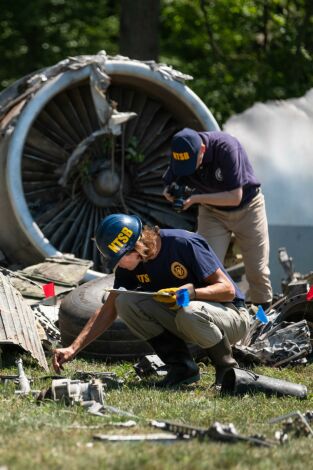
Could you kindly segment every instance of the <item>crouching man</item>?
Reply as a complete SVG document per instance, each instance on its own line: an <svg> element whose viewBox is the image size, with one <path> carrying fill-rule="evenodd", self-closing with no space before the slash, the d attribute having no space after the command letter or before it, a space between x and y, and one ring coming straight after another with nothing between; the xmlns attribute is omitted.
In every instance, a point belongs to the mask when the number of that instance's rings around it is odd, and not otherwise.
<svg viewBox="0 0 313 470"><path fill-rule="evenodd" d="M216 385L220 385L226 369L238 366L231 353L231 346L245 336L249 327L249 314L245 307L244 295L230 278L212 249L200 235L188 231L145 226L136 215L113 214L103 219L96 232L97 247L104 256L109 259L111 268L115 270L114 288L122 287L131 290L158 292L154 297L135 293L111 292L102 308L95 312L79 335L69 347L54 350L53 363L55 371L59 373L64 363L73 359L75 355L105 331L119 315L133 333L147 341L162 360L168 367L168 374L157 386L164 387L174 387L195 382L200 379L199 370L190 353L186 343L194 343L204 349L214 365L216 373ZM189 306L181 307L177 304L177 292L182 289L187 289L190 300Z"/></svg>

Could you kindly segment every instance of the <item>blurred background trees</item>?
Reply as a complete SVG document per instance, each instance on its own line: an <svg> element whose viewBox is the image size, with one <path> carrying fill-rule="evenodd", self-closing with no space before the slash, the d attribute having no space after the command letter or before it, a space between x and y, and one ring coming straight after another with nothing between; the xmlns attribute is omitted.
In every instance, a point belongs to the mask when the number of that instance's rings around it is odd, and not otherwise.
<svg viewBox="0 0 313 470"><path fill-rule="evenodd" d="M254 102L300 96L313 86L312 62L313 58L313 0L192 0L86 0L82 3L75 0L0 0L0 52L1 56L0 83L1 90L14 81L37 69L51 65L69 56L84 54L94 54L103 49L110 55L120 54L139 59L152 59L166 63L194 77L191 87L207 105L221 124L230 116L251 106Z"/></svg>

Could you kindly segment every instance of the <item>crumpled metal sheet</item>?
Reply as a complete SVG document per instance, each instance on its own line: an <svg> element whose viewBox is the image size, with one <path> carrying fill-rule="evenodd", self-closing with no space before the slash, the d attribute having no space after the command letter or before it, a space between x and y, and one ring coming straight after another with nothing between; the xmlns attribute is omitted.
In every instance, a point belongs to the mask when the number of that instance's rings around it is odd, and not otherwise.
<svg viewBox="0 0 313 470"><path fill-rule="evenodd" d="M69 57L52 66L33 73L19 80L9 87L0 93L0 131L3 136L8 132L12 132L17 117L24 107L35 93L46 84L46 82L69 70L78 70L90 66L97 71L97 76L102 75L102 81L101 86L102 92L106 85L106 64L108 60L117 60L137 62L149 66L151 70L160 73L164 79L183 83L187 80L193 80L192 76L184 74L170 66L152 61L139 61L122 56L112 56L108 55L103 50L94 55L85 55L73 57ZM98 89L101 80L97 79L96 83L92 82L91 87L94 99L96 99L100 89L95 90L95 85ZM3 117L7 115L9 110L15 108L10 117L6 122L2 122ZM98 112L100 108L96 107ZM91 80L93 82L94 76Z"/></svg>
<svg viewBox="0 0 313 470"><path fill-rule="evenodd" d="M45 298L42 286L47 283L54 282L55 286L55 294L56 296L69 291L78 286L79 282L84 278L89 268L93 266L93 262L88 260L79 259L71 255L65 255L54 257L47 257L44 262L34 265L26 267L25 269L12 272L5 269L1 270L10 277L11 284L26 298L33 299L41 299Z"/></svg>
<svg viewBox="0 0 313 470"><path fill-rule="evenodd" d="M17 277L13 276L15 277L11 277L11 282L13 286L17 289L28 302L28 304L35 303L44 298L43 285L50 281L35 282L30 279L27 279L27 277ZM55 283L55 295L58 296L65 293L69 292L75 288L74 286L60 286Z"/></svg>
<svg viewBox="0 0 313 470"><path fill-rule="evenodd" d="M0 345L6 345L13 344L20 347L31 354L46 371L48 371L48 366L41 343L38 333L33 312L24 300L22 296L12 285L7 277L0 272Z"/></svg>
<svg viewBox="0 0 313 470"><path fill-rule="evenodd" d="M247 360L254 361L266 365L275 366L286 365L301 358L306 357L312 350L310 338L310 330L306 320L303 320L295 323L282 322L275 326L272 322L266 325L266 331L261 329L259 336L254 336L253 340L247 345L236 345L233 351L240 351ZM251 330L255 329L255 325L252 325ZM257 323L261 324L256 320Z"/></svg>
<svg viewBox="0 0 313 470"><path fill-rule="evenodd" d="M80 259L65 255L56 257L46 258L44 262L24 268L20 273L32 279L38 280L42 280L46 282L54 282L66 286L77 286L78 284L83 278L89 268L93 266L93 262L92 261Z"/></svg>

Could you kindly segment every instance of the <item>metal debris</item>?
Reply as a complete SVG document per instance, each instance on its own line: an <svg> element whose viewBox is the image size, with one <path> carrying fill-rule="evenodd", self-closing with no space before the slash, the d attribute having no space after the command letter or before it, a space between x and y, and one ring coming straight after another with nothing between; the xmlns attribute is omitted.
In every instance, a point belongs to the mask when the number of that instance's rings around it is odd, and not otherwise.
<svg viewBox="0 0 313 470"><path fill-rule="evenodd" d="M178 437L172 434L156 433L152 434L124 435L97 434L93 436L93 439L101 441L114 442L133 442L144 441L157 442L166 443L170 441L177 441Z"/></svg>
<svg viewBox="0 0 313 470"><path fill-rule="evenodd" d="M231 442L244 441L258 446L271 447L277 443L265 439L263 436L241 436L236 430L233 424L223 425L218 422L213 423L210 427L206 429L164 421L151 421L151 426L164 430L166 433L158 434L117 435L99 434L92 436L96 440L118 442L145 441L169 442L185 440L190 440L196 438L202 441L206 441L211 440L221 442Z"/></svg>
<svg viewBox="0 0 313 470"><path fill-rule="evenodd" d="M146 377L154 373L160 376L164 376L167 372L167 368L164 362L158 356L154 354L155 355L147 355L142 358L138 363L134 364L134 368L136 372L139 377Z"/></svg>
<svg viewBox="0 0 313 470"><path fill-rule="evenodd" d="M19 358L16 362L16 364L18 368L18 377L19 391L15 392L17 394L24 395L28 395L31 391L30 383L24 371L23 367L23 363L21 358Z"/></svg>
<svg viewBox="0 0 313 470"><path fill-rule="evenodd" d="M49 423L44 423L44 426L47 426L55 428L61 428L62 430L69 429L90 430L101 429L104 427L115 427L130 428L136 426L137 424L136 422L132 420L127 420L129 421L119 422L106 422L99 425L89 425L91 426L85 425L74 424L72 425L60 425Z"/></svg>
<svg viewBox="0 0 313 470"><path fill-rule="evenodd" d="M284 421L283 428L279 431L275 432L275 437L282 445L289 440L289 436L300 437L304 436L313 438L313 430L309 423L309 422L313 421L313 411L307 411L303 414L299 410L274 418L269 421L269 424L275 424Z"/></svg>
<svg viewBox="0 0 313 470"><path fill-rule="evenodd" d="M230 442L245 441L255 445L268 447L272 447L276 443L266 440L264 436L257 435L255 436L244 436L238 433L235 427L232 423L225 425L215 421L209 428L194 427L189 425L175 423L168 421L151 421L151 425L160 429L164 429L166 431L174 433L178 438L183 439L197 438L201 441L208 440L223 442Z"/></svg>
<svg viewBox="0 0 313 470"><path fill-rule="evenodd" d="M300 399L304 399L307 398L307 388L304 384L299 384L267 376L257 374L249 370L237 368L231 368L224 373L221 388L221 394L237 395L254 394L260 392L270 396L274 395L279 396L294 396Z"/></svg>
<svg viewBox="0 0 313 470"><path fill-rule="evenodd" d="M88 412L97 416L101 416L102 417L106 416L107 412L109 414L116 414L120 416L130 417L131 418L136 419L140 419L139 417L127 411L119 409L119 408L108 405L102 405L99 403L94 402L92 406L88 408Z"/></svg>
<svg viewBox="0 0 313 470"><path fill-rule="evenodd" d="M22 294L24 298L31 299L44 299L43 285L50 282L54 282L56 296L64 294L77 286L82 280L91 266L93 265L92 261L76 258L72 255L61 255L63 256L47 257L43 263L29 266L22 270L12 271L6 268L0 268L3 273L10 278L12 285ZM36 303L32 302L29 299L29 303Z"/></svg>
<svg viewBox="0 0 313 470"><path fill-rule="evenodd" d="M114 389L119 388L124 384L124 380L120 378L118 378L116 374L113 372L108 372L86 371L76 371L73 377L73 379L81 380L84 381L93 379L97 379L100 380L107 390L108 389Z"/></svg>
<svg viewBox="0 0 313 470"><path fill-rule="evenodd" d="M254 319L251 323L249 331L245 338L233 347L233 351L236 358L240 362L245 365L258 364L262 364L276 367L307 362L306 357L312 352L311 338L313 335L313 302L307 301L306 297L309 287L307 280L304 280L305 275L299 280L299 274L294 272L290 259L284 249L280 249L279 256L288 276L288 282L282 284L285 294L284 296L279 298L266 313L269 321L265 324L260 322L256 316L256 312L254 312Z"/></svg>
<svg viewBox="0 0 313 470"><path fill-rule="evenodd" d="M45 261L36 265L29 266L22 270L22 273L32 279L38 280L42 280L46 282L54 282L60 285L69 286L77 286L78 284L83 278L89 268L93 265L92 261L76 258L72 255L63 255L61 256L49 257L45 259Z"/></svg>
<svg viewBox="0 0 313 470"><path fill-rule="evenodd" d="M102 406L104 403L105 395L104 394L103 385L101 381L97 379L93 379L86 383L82 382L78 380L64 379L58 379L52 381L51 390L51 397L54 401L58 401L63 400L68 404L72 405L78 403L83 405L89 403L91 405L94 403L100 404Z"/></svg>
<svg viewBox="0 0 313 470"><path fill-rule="evenodd" d="M7 278L0 271L0 344L3 350L6 345L15 345L20 347L25 351L30 353L47 372L48 368L47 363L37 330L34 314L31 309L26 303L19 292L12 286Z"/></svg>
<svg viewBox="0 0 313 470"><path fill-rule="evenodd" d="M313 272L311 272L304 274L295 271L293 260L293 258L289 256L285 247L283 247L278 249L278 258L281 265L285 273L286 278L282 280L282 291L284 295L294 295L306 292L309 284L313 282ZM296 289L301 289L297 292Z"/></svg>
<svg viewBox="0 0 313 470"><path fill-rule="evenodd" d="M40 305L33 306L32 309L34 313L36 319L39 323L43 329L45 333L45 338L41 340L45 346L51 347L54 342L61 343L61 336L60 331L56 324L58 321L58 316L59 306L52 306Z"/></svg>
<svg viewBox="0 0 313 470"><path fill-rule="evenodd" d="M256 319L255 322L251 327L251 331L256 332L259 327L258 335L247 345L238 344L233 347L234 353L240 354L240 359L244 362L262 364L276 367L289 364L299 359L307 356L312 350L310 338L310 330L305 319L296 323L291 323L283 322L276 325L271 320L267 325L262 325Z"/></svg>

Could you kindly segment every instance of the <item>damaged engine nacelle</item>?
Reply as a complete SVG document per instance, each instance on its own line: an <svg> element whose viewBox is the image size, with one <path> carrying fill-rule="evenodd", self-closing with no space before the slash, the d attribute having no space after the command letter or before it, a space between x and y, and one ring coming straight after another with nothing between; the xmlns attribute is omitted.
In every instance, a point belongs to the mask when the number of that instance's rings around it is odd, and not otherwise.
<svg viewBox="0 0 313 470"><path fill-rule="evenodd" d="M162 175L168 163L172 135L184 126L200 130L219 130L218 125L208 108L183 82L191 78L162 64L132 60L122 57L109 57L102 51L98 55L73 57L21 79L0 94L0 212L3 223L0 235L0 248L9 260L29 264L60 253L72 253L79 258L91 259L99 269L103 261L97 252L93 237L99 221L111 212L128 212L138 214L145 223L162 226L193 229L196 215L191 211L181 214L176 213L162 195Z"/></svg>

